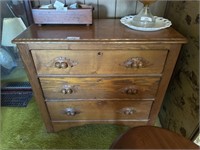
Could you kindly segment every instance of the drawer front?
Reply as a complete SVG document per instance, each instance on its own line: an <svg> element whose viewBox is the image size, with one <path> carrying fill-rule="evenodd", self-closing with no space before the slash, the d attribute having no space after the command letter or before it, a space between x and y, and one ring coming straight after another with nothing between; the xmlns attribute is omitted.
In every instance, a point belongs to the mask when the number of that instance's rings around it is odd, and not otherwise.
<svg viewBox="0 0 200 150"><path fill-rule="evenodd" d="M41 85L46 99L101 99L154 99L155 95L157 91L160 78L158 77L129 77L124 78L116 77L103 77L101 78L40 78Z"/></svg>
<svg viewBox="0 0 200 150"><path fill-rule="evenodd" d="M47 102L48 109L51 117L52 121L59 120L128 120L147 120L149 115L150 110L152 103L152 101L104 101L96 101L93 100L89 101L78 101L60 102L62 101L56 102Z"/></svg>
<svg viewBox="0 0 200 150"><path fill-rule="evenodd" d="M38 74L71 75L87 74L92 75L101 74L99 75L106 74L158 74L162 73L163 68L166 58L167 54L167 50L114 50L116 51L110 50L95 51L83 50L32 50L32 54L37 72Z"/></svg>

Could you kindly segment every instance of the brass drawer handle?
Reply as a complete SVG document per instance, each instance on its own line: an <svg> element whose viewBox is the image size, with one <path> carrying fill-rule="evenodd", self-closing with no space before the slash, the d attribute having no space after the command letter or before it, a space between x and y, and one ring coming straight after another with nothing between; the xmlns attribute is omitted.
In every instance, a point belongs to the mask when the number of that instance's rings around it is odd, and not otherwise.
<svg viewBox="0 0 200 150"><path fill-rule="evenodd" d="M70 108L67 108L64 110L66 115L70 116L74 116L79 113L73 108L69 107Z"/></svg>
<svg viewBox="0 0 200 150"><path fill-rule="evenodd" d="M55 62L55 66L56 68L60 68L64 69L68 68L68 63L66 62Z"/></svg>
<svg viewBox="0 0 200 150"><path fill-rule="evenodd" d="M63 89L60 91L64 94L72 94L73 92L73 90L71 89Z"/></svg>
<svg viewBox="0 0 200 150"><path fill-rule="evenodd" d="M66 84L62 86L61 91L62 94L68 94L69 95L77 92L78 90L79 85L71 85L68 83L66 83Z"/></svg>
<svg viewBox="0 0 200 150"><path fill-rule="evenodd" d="M132 115L137 112L136 111L133 107L127 107L125 108L121 108L123 109L119 110L119 113L126 115Z"/></svg>
<svg viewBox="0 0 200 150"><path fill-rule="evenodd" d="M131 115L136 111L132 108L125 108L123 111L124 114L127 115Z"/></svg>
<svg viewBox="0 0 200 150"><path fill-rule="evenodd" d="M138 93L138 90L133 88L130 88L126 90L126 94L130 95L134 95Z"/></svg>
<svg viewBox="0 0 200 150"><path fill-rule="evenodd" d="M47 67L54 67L60 69L65 69L71 67L71 68L79 64L78 63L77 61L70 60L69 58L63 57L59 56L61 57L57 57L46 64Z"/></svg>
<svg viewBox="0 0 200 150"><path fill-rule="evenodd" d="M137 87L135 86L130 86L128 87L127 87L123 89L121 89L121 92L128 95L134 95L138 94L139 91Z"/></svg>
<svg viewBox="0 0 200 150"><path fill-rule="evenodd" d="M149 62L143 58L141 57L134 57L130 58L122 63L121 65L127 68L142 68L146 66L147 66L147 65Z"/></svg>

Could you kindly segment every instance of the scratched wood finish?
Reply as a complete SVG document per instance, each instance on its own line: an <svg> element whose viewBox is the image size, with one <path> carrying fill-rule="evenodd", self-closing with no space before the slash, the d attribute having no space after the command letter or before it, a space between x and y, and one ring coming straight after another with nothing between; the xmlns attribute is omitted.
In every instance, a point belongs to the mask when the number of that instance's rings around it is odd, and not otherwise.
<svg viewBox="0 0 200 150"><path fill-rule="evenodd" d="M69 74L67 75L88 74L98 75L107 74L161 74L163 69L167 54L168 50L149 50L145 51L137 50L129 50L124 49L120 50L101 50L97 51L91 50L92 51L86 50L45 50L39 51L41 50L33 50L32 53L34 61L38 74ZM63 57L71 60L76 62L77 64L72 67L70 67L63 69L59 69L55 67L56 59L60 57ZM126 62L133 58L143 58L143 67L126 67Z"/></svg>
<svg viewBox="0 0 200 150"><path fill-rule="evenodd" d="M20 34L19 37L14 42L21 42L21 38L22 39L27 42L34 42L28 46L34 46L38 45L37 49L49 49L54 49L58 50L65 49L84 49L88 48L97 50L98 49L120 49L120 47L127 49L134 49L138 48L139 50L148 49L167 49L166 47L170 48L171 44L182 43L186 42L182 35L177 32L172 28L168 28L157 32L142 32L131 29L127 27L120 23L119 19L96 19L92 26L78 25L72 26L74 25L52 25L44 26L40 27L36 25L32 25L28 30L28 34ZM80 40L73 40L65 39L68 37L80 37ZM59 49L55 48L59 46Z"/></svg>
<svg viewBox="0 0 200 150"><path fill-rule="evenodd" d="M92 5L94 8L93 14L93 18L99 18L97 19L104 18L120 18L124 16L131 15L133 15L139 12L143 6L144 5L137 0L94 0L61 0L67 5L69 5L78 2L84 4ZM160 16L164 16L165 10L167 3L167 1L159 0L158 0L150 6L151 12L152 10L153 15ZM53 3L56 1L54 0L31 0L32 2L32 6L35 7L42 5Z"/></svg>
<svg viewBox="0 0 200 150"><path fill-rule="evenodd" d="M55 98L64 99L83 99L81 98L88 99L130 99L135 100L133 99L140 100L154 100L155 95L157 91L158 85L160 78L158 77L148 77L150 78L144 77L124 78L115 77L97 78L75 78L69 77L71 78L40 78L40 80L43 90L44 94L47 99L57 99ZM70 94L63 94L61 91L64 89L71 89L73 92Z"/></svg>
<svg viewBox="0 0 200 150"><path fill-rule="evenodd" d="M47 102L48 109L52 120L96 120L98 117L98 120L126 120L133 121L133 120L137 121L142 120L147 121L152 102L153 101L145 101L141 102L133 101L135 102L129 101L99 101L95 100L93 101L79 101L59 102ZM66 114L66 110L67 108L71 108L75 109L75 114L71 116ZM134 112L131 114L126 114L125 110L130 109Z"/></svg>
<svg viewBox="0 0 200 150"><path fill-rule="evenodd" d="M29 28L14 40L20 50L20 54L28 72L33 90L36 96L37 102L46 126L49 132L62 130L73 126L94 123L106 123L126 125L131 126L144 125L148 124L153 125L160 109L164 96L179 54L181 45L187 41L184 37L172 28L168 28L160 31L152 32L141 32L132 30L122 25L118 19L100 19L94 21L93 25L88 27L84 26L45 26L39 27L35 25L30 26ZM72 103L74 107L83 105L82 112L87 112L80 118L76 118L79 120L61 119L58 116L66 116L61 113L64 108L72 107ZM61 89L65 83L76 85L82 90L81 86L85 88L81 95L68 97L60 97L55 92L66 91ZM151 65L145 67L131 68L118 65L133 56L139 57L143 57L149 61ZM60 68L55 68L54 60L58 57L58 61L63 56L71 59L73 63L77 61L74 66L65 71ZM135 93L142 97L131 98L126 95L122 96L117 92L118 88L125 88L131 84L138 87ZM113 114L119 108L130 108L125 110L129 115L135 108L137 116L135 120L125 116ZM71 40L65 38L73 35L75 35L82 38L76 40ZM97 108L103 102L101 108L105 107L109 117L104 113L104 109ZM48 110L52 111L51 116L56 115L53 122ZM81 66L76 71L70 72L78 66ZM93 115L97 110L98 116ZM54 108L59 111L54 113ZM50 94L52 98L47 98ZM88 111L92 109L92 114ZM105 118L101 118L100 113ZM138 93L143 90L143 93ZM115 116L119 117L116 120ZM68 88L71 86L64 86ZM139 115L141 113L146 115Z"/></svg>

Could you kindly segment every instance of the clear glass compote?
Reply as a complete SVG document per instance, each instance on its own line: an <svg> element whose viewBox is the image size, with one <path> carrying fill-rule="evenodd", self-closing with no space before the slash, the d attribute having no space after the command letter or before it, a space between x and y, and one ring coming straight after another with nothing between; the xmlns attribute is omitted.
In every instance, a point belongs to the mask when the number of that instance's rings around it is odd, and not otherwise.
<svg viewBox="0 0 200 150"><path fill-rule="evenodd" d="M147 28L152 27L153 27L155 23L155 19L151 12L149 8L150 4L156 1L157 0L138 0L142 3L143 3L144 6L136 16L135 15L132 21L132 23L134 26Z"/></svg>

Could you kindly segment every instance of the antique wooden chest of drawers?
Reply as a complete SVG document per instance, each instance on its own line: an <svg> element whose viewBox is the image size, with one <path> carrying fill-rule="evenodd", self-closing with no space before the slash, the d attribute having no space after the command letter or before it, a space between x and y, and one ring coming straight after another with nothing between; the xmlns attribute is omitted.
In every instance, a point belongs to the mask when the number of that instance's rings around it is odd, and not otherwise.
<svg viewBox="0 0 200 150"><path fill-rule="evenodd" d="M131 126L148 125L153 125L158 114L180 50L182 44L186 42L186 39L172 28L170 28L154 32L144 32L131 30L123 25L116 19L102 19L95 20L93 26L71 25L53 25L41 26L33 25L12 41L18 46L22 60L27 71L34 95L40 111L48 132L55 132L69 127L87 124L117 124Z"/></svg>

